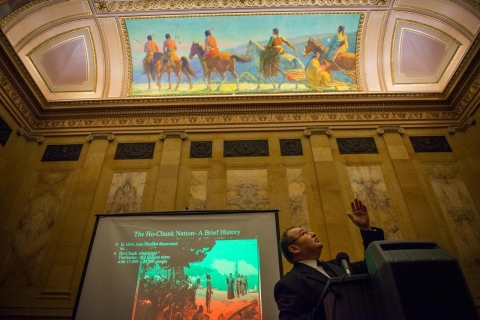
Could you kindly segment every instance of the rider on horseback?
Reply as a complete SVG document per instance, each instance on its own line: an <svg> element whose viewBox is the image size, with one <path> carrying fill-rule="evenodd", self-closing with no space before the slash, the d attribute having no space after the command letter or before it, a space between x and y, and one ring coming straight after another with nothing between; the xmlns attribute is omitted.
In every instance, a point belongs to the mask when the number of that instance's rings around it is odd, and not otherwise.
<svg viewBox="0 0 480 320"><path fill-rule="evenodd" d="M205 33L206 38L205 41L205 53L202 59L200 60L204 68L204 73L206 73L208 68L207 65L207 59L220 54L220 52L217 46L217 44L216 40L211 34L210 30L206 30Z"/></svg>
<svg viewBox="0 0 480 320"><path fill-rule="evenodd" d="M344 53L348 51L348 41L347 36L345 33L345 26L341 25L340 25L337 30L336 34L330 43L327 53L326 59L331 62L334 61L339 53Z"/></svg>
<svg viewBox="0 0 480 320"><path fill-rule="evenodd" d="M152 36L153 35L148 35L147 37L147 41L144 46L144 52L146 53L146 57L144 59L144 74L148 73L153 72L154 67L153 62L153 58L154 52L158 52L159 50L158 45L153 41Z"/></svg>
<svg viewBox="0 0 480 320"><path fill-rule="evenodd" d="M172 38L171 40L170 34L167 33L165 36L166 39L163 44L163 53L164 51L163 59L163 63L166 64L177 57L176 54L177 47L176 43Z"/></svg>
<svg viewBox="0 0 480 320"><path fill-rule="evenodd" d="M293 49L296 53L296 48L289 41L279 34L279 29L274 27L273 33L265 49L262 53L260 57L260 62L258 72L263 72L264 77L271 76L278 76L278 56L284 53L284 50L282 46L283 42Z"/></svg>

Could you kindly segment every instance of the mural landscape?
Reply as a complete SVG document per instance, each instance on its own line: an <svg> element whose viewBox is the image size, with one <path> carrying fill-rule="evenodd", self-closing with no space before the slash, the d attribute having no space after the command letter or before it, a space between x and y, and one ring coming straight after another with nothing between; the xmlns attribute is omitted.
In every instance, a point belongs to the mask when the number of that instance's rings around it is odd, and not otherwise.
<svg viewBox="0 0 480 320"><path fill-rule="evenodd" d="M242 15L179 16L164 18L155 18L139 17L122 19L122 23L128 37L129 55L131 66L129 73L129 96L171 96L223 94L255 94L297 92L352 92L359 91L356 46L358 29L363 20L363 13L356 13L317 13ZM214 54L208 59L202 58L208 54ZM171 51L175 53L163 54Z"/></svg>

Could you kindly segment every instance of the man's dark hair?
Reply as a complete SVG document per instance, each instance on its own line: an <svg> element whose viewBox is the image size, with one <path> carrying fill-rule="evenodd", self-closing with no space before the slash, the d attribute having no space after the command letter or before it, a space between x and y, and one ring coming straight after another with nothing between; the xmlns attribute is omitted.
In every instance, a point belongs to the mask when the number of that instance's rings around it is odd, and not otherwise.
<svg viewBox="0 0 480 320"><path fill-rule="evenodd" d="M279 29L278 28L274 28L273 31L274 34L278 35L279 33Z"/></svg>
<svg viewBox="0 0 480 320"><path fill-rule="evenodd" d="M293 264L294 262L292 253L288 250L288 248L292 239L291 238L288 234L289 233L287 232L296 227L290 227L284 231L281 238L279 242L279 246L282 253L285 258L288 262Z"/></svg>
<svg viewBox="0 0 480 320"><path fill-rule="evenodd" d="M152 36L150 35L148 35L147 38L147 40L152 40Z"/></svg>
<svg viewBox="0 0 480 320"><path fill-rule="evenodd" d="M170 39L170 35L168 32L165 36L166 39Z"/></svg>
<svg viewBox="0 0 480 320"><path fill-rule="evenodd" d="M211 34L210 30L206 30L205 32L205 36L207 36L211 35Z"/></svg>

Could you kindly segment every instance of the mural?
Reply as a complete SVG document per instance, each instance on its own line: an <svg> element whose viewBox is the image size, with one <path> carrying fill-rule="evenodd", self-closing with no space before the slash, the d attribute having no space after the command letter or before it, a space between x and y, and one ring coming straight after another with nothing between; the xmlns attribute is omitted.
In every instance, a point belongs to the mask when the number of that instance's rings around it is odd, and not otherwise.
<svg viewBox="0 0 480 320"><path fill-rule="evenodd" d="M309 13L287 14L176 16L162 18L121 18L123 30L128 38L127 49L130 61L129 78L129 96L172 96L226 94L245 94L327 92L353 92L361 90L358 80L357 59L357 42L358 28L363 24L364 14L359 12L353 13Z"/></svg>

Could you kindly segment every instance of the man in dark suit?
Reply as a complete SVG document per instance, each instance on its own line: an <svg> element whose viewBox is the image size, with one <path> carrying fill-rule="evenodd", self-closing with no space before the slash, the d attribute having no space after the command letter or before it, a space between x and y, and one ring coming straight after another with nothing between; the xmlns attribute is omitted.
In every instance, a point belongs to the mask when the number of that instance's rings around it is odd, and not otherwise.
<svg viewBox="0 0 480 320"><path fill-rule="evenodd" d="M286 260L293 264L293 269L283 276L276 284L274 290L274 296L280 313L279 320L310 320L325 319L325 313L323 303L316 307L319 299L329 278L345 275L344 270L333 260L326 262L320 260L323 244L317 239L316 234L298 227L291 227L284 232L280 241L280 248ZM384 239L384 232L380 229L371 227L366 207L356 198L351 204L352 213L347 215L352 221L360 229L365 250L371 242ZM352 274L368 273L365 261L350 263L350 269Z"/></svg>

